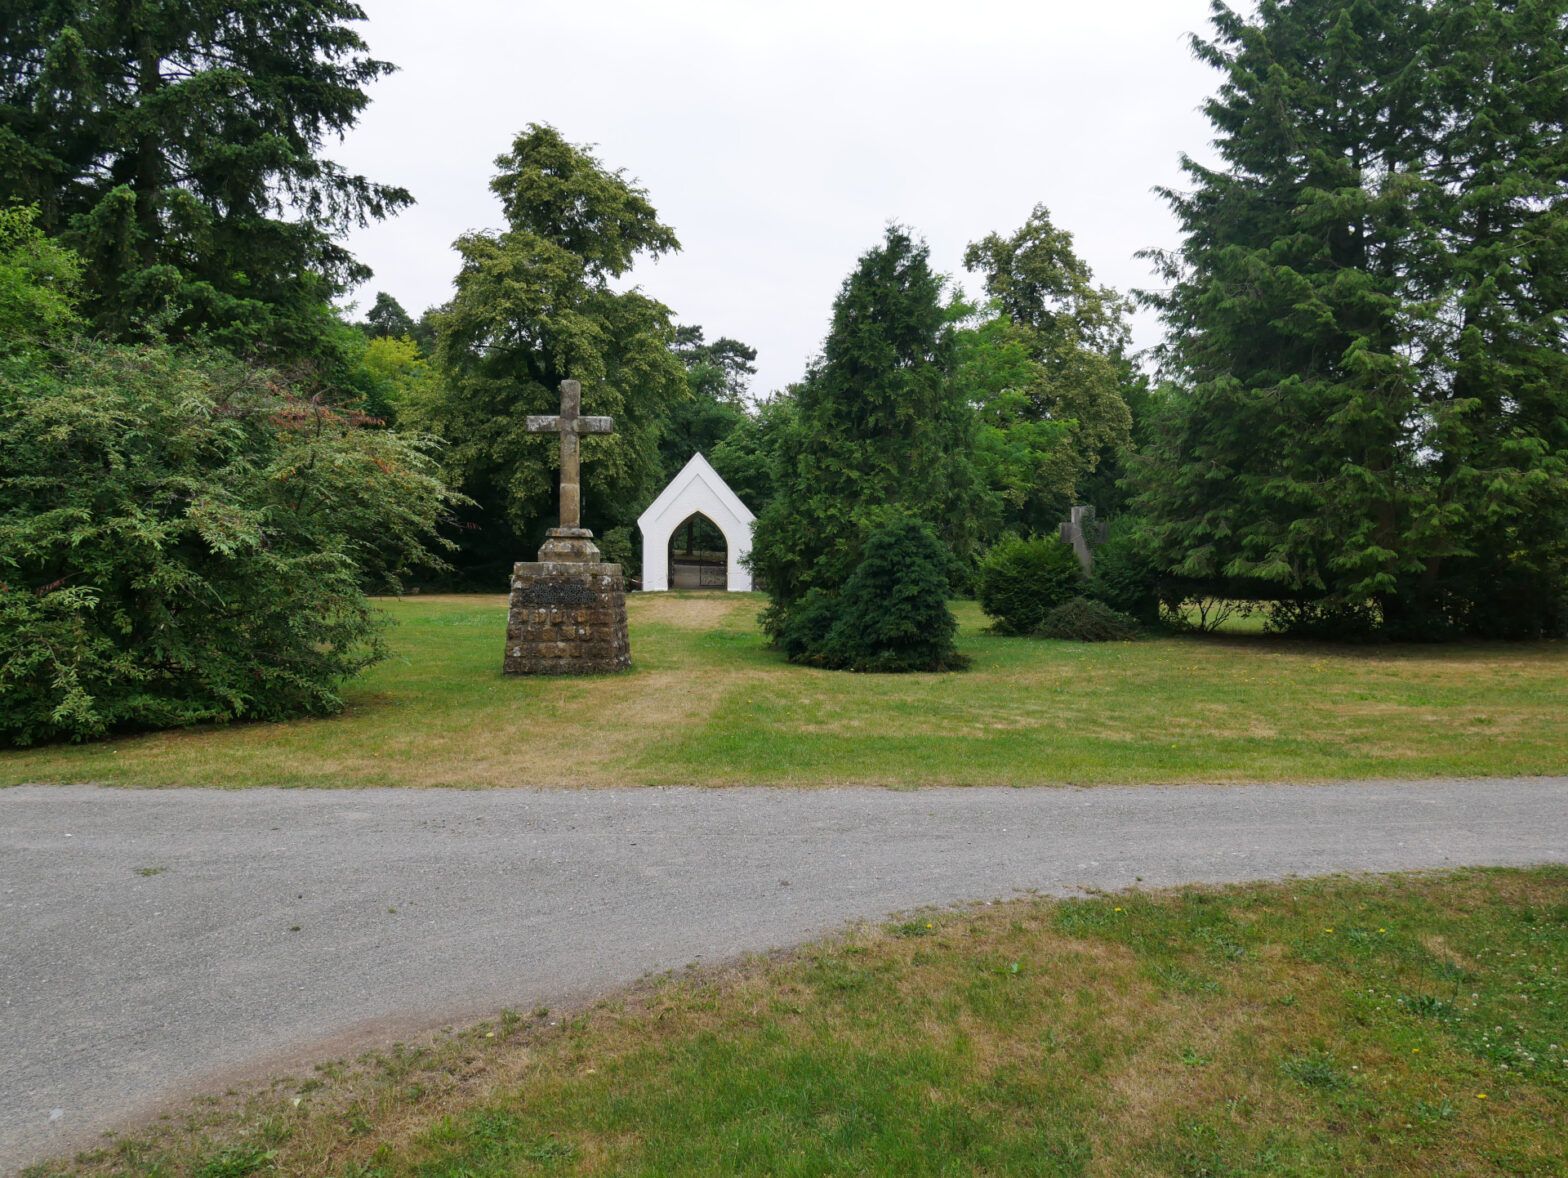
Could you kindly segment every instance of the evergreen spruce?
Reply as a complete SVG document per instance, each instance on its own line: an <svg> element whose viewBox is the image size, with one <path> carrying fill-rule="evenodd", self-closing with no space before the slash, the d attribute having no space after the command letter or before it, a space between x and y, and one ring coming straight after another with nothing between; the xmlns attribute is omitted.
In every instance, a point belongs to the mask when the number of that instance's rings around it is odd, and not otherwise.
<svg viewBox="0 0 1568 1178"><path fill-rule="evenodd" d="M974 435L973 411L951 379L954 364L953 311L943 300L944 280L929 268L927 247L898 225L889 227L883 244L863 255L835 301L831 327L822 354L796 392L796 414L779 442L775 495L757 523L752 559L780 610L786 611L815 587L836 594L859 564L864 537L893 512L904 511L928 522L951 551L964 556L972 549L984 498L971 461Z"/></svg>
<svg viewBox="0 0 1568 1178"><path fill-rule="evenodd" d="M1568 119L1565 0L1504 6L1472 0L1266 0L1251 21L1216 3L1214 39L1195 47L1225 78L1207 109L1224 165L1214 170L1185 160L1193 191L1167 194L1187 237L1179 254L1164 258L1169 290L1152 298L1172 330L1164 360L1175 381L1135 479L1159 566L1219 590L1274 600L1376 611L1389 633L1536 632L1563 627L1568 385L1563 378L1564 121Z"/></svg>
<svg viewBox="0 0 1568 1178"><path fill-rule="evenodd" d="M1433 7L1431 63L1434 104L1444 115L1434 136L1420 214L1432 227L1411 284L1433 311L1421 320L1417 340L1433 429L1426 439L1440 507L1431 520L1433 555L1405 590L1404 605L1415 623L1432 616L1482 635L1522 637L1568 630L1568 301L1568 3L1558 0L1498 4L1492 0L1447 0Z"/></svg>
<svg viewBox="0 0 1568 1178"><path fill-rule="evenodd" d="M320 155L325 139L351 128L368 100L363 88L393 68L368 56L352 24L365 16L350 0L198 0L101 3L96 0L52 0L9 6L0 34L0 200L37 204L41 229L72 247L84 260L84 312L99 330L120 338L141 334L150 318L170 337L197 332L237 351L260 349L291 359L336 352L330 300L370 275L337 240L343 231L411 203L409 193L348 173Z"/></svg>
<svg viewBox="0 0 1568 1178"><path fill-rule="evenodd" d="M836 596L814 588L791 615L779 644L792 661L829 668L868 672L931 672L961 669L968 661L955 650L956 620L947 606L949 553L924 522L906 514L897 514L872 531L866 539L860 562Z"/></svg>

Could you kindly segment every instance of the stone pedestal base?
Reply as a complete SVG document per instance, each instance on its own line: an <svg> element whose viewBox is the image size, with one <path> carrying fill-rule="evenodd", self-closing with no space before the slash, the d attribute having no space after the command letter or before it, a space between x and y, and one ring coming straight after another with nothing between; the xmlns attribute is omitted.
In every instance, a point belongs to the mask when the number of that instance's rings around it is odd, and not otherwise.
<svg viewBox="0 0 1568 1178"><path fill-rule="evenodd" d="M596 674L624 670L631 666L623 581L620 565L599 562L597 549L587 540L595 560L547 560L515 563L511 581L510 607L502 673L509 675L568 674ZM539 555L545 558L555 538L554 531ZM567 542L582 542L582 537L570 537Z"/></svg>
<svg viewBox="0 0 1568 1178"><path fill-rule="evenodd" d="M556 527L548 530L546 542L538 552L538 562L569 562L598 563L601 558L600 552L593 542L592 533L589 529Z"/></svg>

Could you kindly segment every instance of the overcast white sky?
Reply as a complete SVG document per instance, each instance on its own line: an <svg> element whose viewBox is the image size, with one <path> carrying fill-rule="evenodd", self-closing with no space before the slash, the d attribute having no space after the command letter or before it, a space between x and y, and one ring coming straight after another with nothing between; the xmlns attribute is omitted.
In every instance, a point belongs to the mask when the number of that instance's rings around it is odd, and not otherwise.
<svg viewBox="0 0 1568 1178"><path fill-rule="evenodd" d="M909 225L929 242L934 266L979 290L959 260L967 241L1020 227L1037 201L1046 204L1101 280L1124 291L1154 281L1135 251L1177 244L1174 220L1151 188L1180 183L1179 152L1206 158L1211 131L1198 109L1219 78L1191 58L1186 34L1207 31L1208 0L836 0L446 0L361 0L369 19L361 28L373 54L401 67L371 90L372 103L354 131L327 153L354 171L411 189L418 205L349 239L351 247L377 274L357 295L362 312L385 289L414 314L449 297L458 260L450 245L464 230L502 227L499 206L487 188L496 157L529 122L546 122L638 181L684 245L681 253L638 266L634 281L687 322L758 347L757 395L797 380L820 345L840 283L892 219ZM1157 342L1158 322L1139 316L1138 346Z"/></svg>

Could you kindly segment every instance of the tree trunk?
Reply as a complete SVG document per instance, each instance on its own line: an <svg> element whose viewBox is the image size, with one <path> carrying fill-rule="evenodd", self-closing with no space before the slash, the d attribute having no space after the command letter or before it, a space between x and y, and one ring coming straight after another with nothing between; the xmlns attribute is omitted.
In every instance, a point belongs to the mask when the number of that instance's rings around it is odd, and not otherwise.
<svg viewBox="0 0 1568 1178"><path fill-rule="evenodd" d="M162 178L162 163L161 142L155 131L144 127L137 139L136 164L133 186L136 200L136 220L139 233L137 252L143 267L149 267L156 264L160 234L159 230L158 207ZM144 31L138 34L137 52L138 62L137 91L138 107L145 110L162 84L160 55L150 33Z"/></svg>

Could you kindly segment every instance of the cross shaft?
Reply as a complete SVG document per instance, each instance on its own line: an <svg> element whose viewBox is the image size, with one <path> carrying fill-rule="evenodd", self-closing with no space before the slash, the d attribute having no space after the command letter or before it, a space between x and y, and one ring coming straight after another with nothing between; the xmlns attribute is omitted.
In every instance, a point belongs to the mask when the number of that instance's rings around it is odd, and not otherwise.
<svg viewBox="0 0 1568 1178"><path fill-rule="evenodd" d="M579 529L581 516L579 437L583 434L613 434L613 419L606 416L584 416L580 415L581 387L579 380L563 380L560 387L562 397L560 414L556 416L527 416L526 426L529 433L558 433L560 437L560 529Z"/></svg>

